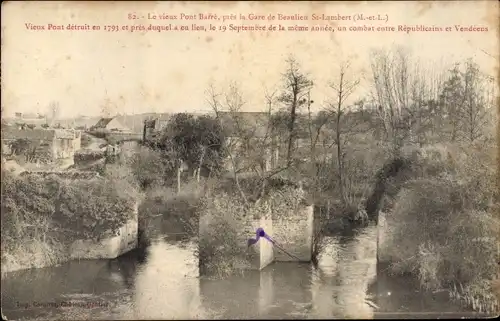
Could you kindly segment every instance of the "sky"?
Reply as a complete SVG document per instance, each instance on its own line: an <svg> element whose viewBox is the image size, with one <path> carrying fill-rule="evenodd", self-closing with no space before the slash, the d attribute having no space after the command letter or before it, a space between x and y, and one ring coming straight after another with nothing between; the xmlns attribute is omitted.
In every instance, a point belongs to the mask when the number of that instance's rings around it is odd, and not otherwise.
<svg viewBox="0 0 500 321"><path fill-rule="evenodd" d="M15 112L46 113L51 102L59 103L61 117L74 117L79 115L96 116L102 115L104 109L111 113L126 113L203 111L211 109L206 101L206 90L211 83L221 92L227 92L230 82L237 82L245 100L244 111L261 111L265 109L265 90L271 92L279 88L287 56L293 54L316 85L312 93L318 109L333 95L328 83L336 79L340 62L351 60L350 78L362 80L356 97L370 90L368 76L370 72L369 53L372 48L390 48L403 45L430 70L449 66L455 61L473 57L483 71L493 76L498 75L498 5L496 1L450 2L370 2L348 3L340 2L318 3L298 2L294 3L276 2L265 3L237 2L206 3L202 2L105 2L2 2L2 63L1 67L2 113L7 117ZM148 20L147 15L162 13L171 15L209 13L223 15L252 13L258 15L280 14L291 15L333 14L352 15L358 13L387 15L388 22L268 21L228 21L224 24L241 24L324 25L336 26L371 25L481 26L490 28L488 32L421 32L417 33L389 32L276 32L213 32L173 31L153 32L107 31L28 30L25 24L42 25L60 25L75 24L133 26L155 24L185 24L189 26L193 23L208 25L207 21L184 21ZM128 13L137 14L141 19L129 20ZM213 21L213 25L221 25L221 21Z"/></svg>

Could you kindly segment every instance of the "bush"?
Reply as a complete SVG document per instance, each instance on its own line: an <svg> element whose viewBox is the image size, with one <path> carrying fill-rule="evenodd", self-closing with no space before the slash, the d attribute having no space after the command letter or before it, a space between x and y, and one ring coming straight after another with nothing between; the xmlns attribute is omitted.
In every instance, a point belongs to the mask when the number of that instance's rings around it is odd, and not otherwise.
<svg viewBox="0 0 500 321"><path fill-rule="evenodd" d="M258 201L246 205L238 195L231 194L227 191L234 187L234 183L230 180L220 184L212 193L207 193L202 199L199 207L200 227L199 247L200 273L217 277L223 277L250 267L253 251L248 251L247 244L248 237L254 237L255 231L251 221L259 219L266 213L272 213L282 217L296 209L299 204L304 202L304 192L285 180L275 179L269 181L268 192ZM248 178L240 183L246 192L254 189L254 180Z"/></svg>
<svg viewBox="0 0 500 321"><path fill-rule="evenodd" d="M218 277L223 277L235 272L246 261L242 250L246 244L243 244L240 232L245 230L245 216L249 214L243 203L237 198L230 197L224 193L214 196L205 197L201 200L200 209L200 227L199 250L200 273Z"/></svg>
<svg viewBox="0 0 500 321"><path fill-rule="evenodd" d="M158 152L150 149L146 147L142 147L139 152L132 157L128 162L135 180L136 180L141 188L145 190L164 185L166 181L166 177L171 176L169 177L175 176L171 166L168 165L168 160L162 157L162 155Z"/></svg>
<svg viewBox="0 0 500 321"><path fill-rule="evenodd" d="M20 262L29 262L25 255L45 256L47 260L42 265L52 264L55 259L50 256L54 249L67 245L77 239L99 238L105 237L104 232L108 231L112 232L123 224L134 215L133 209L137 201L137 195L132 186L123 181L119 181L117 176L103 179L77 180L68 180L62 179L55 175L41 176L35 174L17 177L6 171L2 170L2 240L1 244L2 254L2 266L6 257L12 266ZM42 253L29 252L29 248L48 249ZM63 260L64 253L55 251L59 254L58 259Z"/></svg>
<svg viewBox="0 0 500 321"><path fill-rule="evenodd" d="M84 148L88 146L89 146L92 141L92 139L88 133L82 132L81 137L81 147Z"/></svg>
<svg viewBox="0 0 500 321"><path fill-rule="evenodd" d="M417 276L423 288L434 289L445 287L449 289L461 289L462 293L457 295L474 298L469 302L477 302L479 296L484 305L480 307L474 303L476 309L485 309L485 306L495 306L491 288L485 285L496 276L498 265L498 239L500 222L494 214L495 178L494 160L488 152L454 147L435 146L434 148L428 148L413 156L413 176L407 183L395 182L401 187L394 200L394 206L387 216L387 224L390 231L388 245L378 249L390 258L392 273L411 273Z"/></svg>
<svg viewBox="0 0 500 321"><path fill-rule="evenodd" d="M105 151L87 151L83 150L75 153L74 158L75 162L77 163L95 161L102 159L106 157L106 155Z"/></svg>

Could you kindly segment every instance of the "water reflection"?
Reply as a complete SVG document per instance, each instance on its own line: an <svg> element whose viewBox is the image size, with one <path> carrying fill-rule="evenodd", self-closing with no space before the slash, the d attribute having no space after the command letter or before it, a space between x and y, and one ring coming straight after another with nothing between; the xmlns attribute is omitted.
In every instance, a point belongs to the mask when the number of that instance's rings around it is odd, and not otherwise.
<svg viewBox="0 0 500 321"><path fill-rule="evenodd" d="M354 238L325 238L317 269L313 274L312 286L313 304L311 313L313 318L373 318L374 311L367 303L367 289L376 276L376 242L372 242L376 236L376 227L369 227Z"/></svg>
<svg viewBox="0 0 500 321"><path fill-rule="evenodd" d="M428 294L422 301L416 297L415 288L405 283L396 283L385 275L376 276L376 228L367 227L355 235L325 238L317 267L296 262L274 263L262 271L249 271L220 280L200 277L196 255L196 242L162 237L154 240L146 251L137 250L114 260L76 261L57 267L12 273L2 280L2 312L10 319L28 318L33 319L169 319L253 318L257 319L342 318L374 318L374 310L367 302L373 301L381 307L379 311L428 311L434 307L443 307L447 299L436 295L433 302ZM80 307L60 308L56 307L20 309L18 302L49 302L60 300L84 302L105 302L107 307L84 308ZM372 299L367 294L369 283L373 283L370 292L378 292L377 297ZM450 303L450 311L455 311Z"/></svg>
<svg viewBox="0 0 500 321"><path fill-rule="evenodd" d="M148 250L148 263L137 271L134 294L136 311L136 317L143 319L186 319L201 318L205 316L201 308L198 273L198 265L194 252L197 245L191 242L186 244L176 245L165 242L156 242Z"/></svg>

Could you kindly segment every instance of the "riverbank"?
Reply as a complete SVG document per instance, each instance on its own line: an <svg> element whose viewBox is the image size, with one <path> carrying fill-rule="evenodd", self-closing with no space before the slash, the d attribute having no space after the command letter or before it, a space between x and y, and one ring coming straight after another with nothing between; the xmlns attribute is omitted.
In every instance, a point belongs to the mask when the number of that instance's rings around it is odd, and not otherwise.
<svg viewBox="0 0 500 321"><path fill-rule="evenodd" d="M169 227L157 225L157 238L147 250L147 260L141 261L134 255L125 255L113 260L93 260L71 261L56 267L15 272L2 280L3 312L9 319L42 320L83 319L129 319L133 318L146 319L239 319L243 318L294 319L298 318L333 319L348 315L377 319L380 313L369 308L363 300L367 298L367 286L377 277L375 271L375 232L362 233L351 240L331 240L324 245L325 253L320 257L318 269L307 263L287 262L276 262L261 271L251 271L218 279L200 277L197 256L197 244L187 241L175 241L161 233ZM409 295L419 288L413 284L397 287L390 276L379 280L379 287L369 292L370 296L381 297L391 292L392 296L378 303L382 315L398 313L405 317L420 313L439 310L433 309L449 305L448 311L454 311L449 299L441 296L421 301L422 295ZM63 308L47 304L60 301L73 305ZM19 309L19 305L33 307L35 301L40 308ZM413 310L400 310L401 304L413 308ZM395 310L395 297L400 301ZM92 303L93 309L85 308ZM166 302L164 297L173 297Z"/></svg>
<svg viewBox="0 0 500 321"><path fill-rule="evenodd" d="M379 218L379 249L378 254L380 262L388 263L388 270L395 275L412 274L419 282L420 287L432 291L446 291L450 297L479 312L499 312L499 303L495 296L492 284L498 273L498 238L500 223L496 215L497 209L494 201L496 193L494 159L490 149L476 146L438 145L422 148L407 158L408 165L387 181L386 192L382 199Z"/></svg>
<svg viewBox="0 0 500 321"><path fill-rule="evenodd" d="M112 168L106 178L73 179L63 178L54 173L48 176L33 174L18 176L2 169L2 220L1 224L2 240L2 257L1 266L2 276L6 273L19 270L54 266L75 258L93 259L115 257L136 246L129 241L137 239L137 229L129 228L137 222L137 194L133 186L129 184ZM85 242L90 250L97 250L91 255L83 253L77 244Z"/></svg>

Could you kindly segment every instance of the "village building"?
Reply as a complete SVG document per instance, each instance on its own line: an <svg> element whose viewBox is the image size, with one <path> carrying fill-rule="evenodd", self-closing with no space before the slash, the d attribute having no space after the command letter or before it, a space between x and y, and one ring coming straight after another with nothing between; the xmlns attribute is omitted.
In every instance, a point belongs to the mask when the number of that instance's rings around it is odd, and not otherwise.
<svg viewBox="0 0 500 321"><path fill-rule="evenodd" d="M81 148L81 132L76 130L66 129L40 128L32 128L21 126L2 126L1 132L2 148L2 154L10 156L25 156L25 161L30 162L43 162L48 163L62 159L73 159L75 152Z"/></svg>
<svg viewBox="0 0 500 321"><path fill-rule="evenodd" d="M218 116L220 120L226 135L226 144L234 150L236 155L241 154L243 160L247 151L244 145L248 143L249 139L255 141L249 145L254 148L256 144L263 148L257 156L262 158L264 171L271 171L279 167L284 161L286 157L289 136L287 123L281 128L272 123L269 112L218 112ZM303 130L306 119L303 115L297 115L295 126L294 148L298 149L302 148L308 144L309 140L307 133ZM228 159L226 169L232 170L232 161ZM245 164L241 163L237 166L245 169Z"/></svg>
<svg viewBox="0 0 500 321"><path fill-rule="evenodd" d="M154 118L145 120L144 122L143 133L143 138L142 136L143 141L150 141L153 139L166 127L171 116L170 114L163 114L159 116Z"/></svg>
<svg viewBox="0 0 500 321"><path fill-rule="evenodd" d="M124 125L115 117L109 117L107 118L101 118L95 125L90 128L91 131L98 132L122 132L129 133L130 129Z"/></svg>
<svg viewBox="0 0 500 321"><path fill-rule="evenodd" d="M39 126L46 125L48 124L47 117L43 115L39 114L26 114L18 112L17 112L12 122L18 125L23 125L32 127L33 126Z"/></svg>

